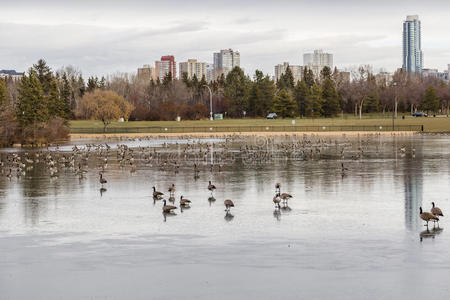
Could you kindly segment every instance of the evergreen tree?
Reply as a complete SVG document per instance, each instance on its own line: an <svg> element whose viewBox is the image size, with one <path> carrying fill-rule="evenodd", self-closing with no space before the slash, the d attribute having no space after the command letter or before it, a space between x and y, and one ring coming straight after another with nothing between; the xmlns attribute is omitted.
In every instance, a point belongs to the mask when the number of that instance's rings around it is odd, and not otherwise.
<svg viewBox="0 0 450 300"><path fill-rule="evenodd" d="M322 92L320 86L316 84L315 83L312 87L309 99L309 104L310 102L311 106L307 108L307 115L316 117L320 117L323 113L322 105L323 101L322 96Z"/></svg>
<svg viewBox="0 0 450 300"><path fill-rule="evenodd" d="M61 99L62 103L62 110L63 118L67 119L71 118L72 114L72 108L71 104L73 95L70 84L69 80L67 79L67 75L64 73L61 78L62 82L62 86L60 94Z"/></svg>
<svg viewBox="0 0 450 300"><path fill-rule="evenodd" d="M45 60L41 59L36 62L38 63L33 65L33 68L36 72L42 88L45 95L48 95L50 92L52 79L54 77L49 66L47 65Z"/></svg>
<svg viewBox="0 0 450 300"><path fill-rule="evenodd" d="M324 116L328 117L332 117L339 113L340 109L338 94L334 83L331 79L331 73L324 74L325 72L321 75L325 78L322 84L322 92L323 106L322 108ZM324 67L323 72L328 67Z"/></svg>
<svg viewBox="0 0 450 300"><path fill-rule="evenodd" d="M379 103L379 96L377 92L375 91L373 91L373 92L367 95L363 105L365 114L366 113L376 112L378 111Z"/></svg>
<svg viewBox="0 0 450 300"><path fill-rule="evenodd" d="M282 90L283 89L288 90L286 91L291 91L293 90L295 85L293 75L291 70L288 66L286 70L280 77L280 78L277 83L278 89Z"/></svg>
<svg viewBox="0 0 450 300"><path fill-rule="evenodd" d="M224 93L229 105L229 115L234 116L241 116L243 112L248 110L249 83L249 79L245 75L242 69L236 66L232 71L228 73L225 80L225 84Z"/></svg>
<svg viewBox="0 0 450 300"><path fill-rule="evenodd" d="M0 109L3 110L5 105L6 105L9 99L9 94L6 86L6 82L1 78L0 79Z"/></svg>
<svg viewBox="0 0 450 300"><path fill-rule="evenodd" d="M98 79L97 77L93 78L95 77L89 77L88 79L86 91L89 92L91 92L98 88Z"/></svg>
<svg viewBox="0 0 450 300"><path fill-rule="evenodd" d="M312 70L308 68L304 68L303 80L305 81L306 85L310 88L312 88L315 83L314 74Z"/></svg>
<svg viewBox="0 0 450 300"><path fill-rule="evenodd" d="M273 109L277 114L283 118L287 118L287 117L291 118L296 116L297 110L297 106L291 95L284 89L282 89L277 96L274 103L274 107Z"/></svg>
<svg viewBox="0 0 450 300"><path fill-rule="evenodd" d="M46 122L49 118L47 107L47 103L38 75L34 69L30 69L28 76L24 74L21 81L19 88L18 102L16 108L16 115L22 128L35 124L37 122Z"/></svg>
<svg viewBox="0 0 450 300"><path fill-rule="evenodd" d="M273 106L273 102L275 90L275 86L273 81L268 76L264 76L262 72L258 70L256 70L253 83L251 84L251 88L249 98L249 115L254 116L266 116L267 114Z"/></svg>
<svg viewBox="0 0 450 300"><path fill-rule="evenodd" d="M331 69L327 66L325 66L321 71L321 79L323 80L327 79L331 79Z"/></svg>
<svg viewBox="0 0 450 300"><path fill-rule="evenodd" d="M439 108L439 99L436 94L434 87L430 86L425 91L425 95L420 105L420 108L428 113L429 111L436 112Z"/></svg>
<svg viewBox="0 0 450 300"><path fill-rule="evenodd" d="M297 104L298 110L300 116L304 116L308 115L307 112L312 110L312 105L310 101L310 90L304 80L301 80L297 85L294 92L295 100Z"/></svg>
<svg viewBox="0 0 450 300"><path fill-rule="evenodd" d="M84 80L82 76L83 75L79 75L78 80L78 90L79 88L78 92L77 90L79 98L82 98L84 95L86 91L85 81Z"/></svg>

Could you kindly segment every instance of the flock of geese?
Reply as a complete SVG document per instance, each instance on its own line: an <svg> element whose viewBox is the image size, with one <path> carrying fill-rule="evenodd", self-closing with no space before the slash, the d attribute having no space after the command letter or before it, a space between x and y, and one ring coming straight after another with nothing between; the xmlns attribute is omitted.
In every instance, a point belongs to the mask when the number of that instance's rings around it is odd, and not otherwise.
<svg viewBox="0 0 450 300"><path fill-rule="evenodd" d="M376 154L383 143L373 143L377 135L367 135L358 140L322 138L306 137L295 139L277 139L269 137L261 140L256 139L253 144L232 144L241 141L238 137L227 137L221 140L211 141L192 141L188 143L161 143L161 147L151 146L140 146L132 148L124 144L118 144L115 148L106 143L100 144L88 144L84 146L73 146L72 151L61 151L58 146L52 150L0 153L0 173L4 175L11 180L14 176L19 179L32 172L35 165L39 164L47 170L51 178L57 178L61 172L73 172L82 181L94 164L99 173L100 193L106 191L107 180L104 175L110 163L133 174L140 168L154 168L160 171L172 172L177 174L181 168L193 168L194 180L200 179L199 173L206 167L211 172L220 172L224 169L224 165L239 160L247 164L256 165L272 161L276 158L289 158L304 160L316 160L333 156L344 159L360 160L367 155L367 149L369 145L376 145ZM164 199L164 193L158 191L153 186L153 197L154 201L163 200L162 212L167 213L173 213L177 208L175 204L175 187L173 183L168 189L169 199ZM293 196L287 193L281 193L281 183L276 183L275 188L275 194L272 199L276 209L287 207L288 202ZM425 221L427 226L430 221L436 223L443 215L441 211L433 202L431 212L423 212L420 207L420 218ZM403 145L397 150L402 158L409 154L413 159L416 153L415 149ZM189 207L192 202L181 195L178 206L182 209ZM227 214L235 205L231 199L225 199L224 204ZM210 199L214 201L213 193L217 188L210 181L207 188L211 193ZM341 162L340 172L343 178L349 169ZM143 137L132 141L143 141Z"/></svg>

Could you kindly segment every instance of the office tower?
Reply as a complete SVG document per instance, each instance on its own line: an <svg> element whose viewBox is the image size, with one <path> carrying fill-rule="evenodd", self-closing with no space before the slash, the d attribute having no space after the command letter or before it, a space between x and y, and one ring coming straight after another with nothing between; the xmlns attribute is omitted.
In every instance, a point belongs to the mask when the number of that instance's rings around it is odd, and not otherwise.
<svg viewBox="0 0 450 300"><path fill-rule="evenodd" d="M204 62L199 62L198 63L196 59L188 59L188 61L186 62L181 62L179 65L180 78L182 78L184 72L185 74L186 72L188 79L192 79L194 75L196 76L198 80L201 80L204 75L206 81L207 71L207 64Z"/></svg>
<svg viewBox="0 0 450 300"><path fill-rule="evenodd" d="M412 15L407 17L403 24L403 63L402 67L403 71L410 73L414 73L421 74L423 66L423 54L421 48L421 23L417 15Z"/></svg>

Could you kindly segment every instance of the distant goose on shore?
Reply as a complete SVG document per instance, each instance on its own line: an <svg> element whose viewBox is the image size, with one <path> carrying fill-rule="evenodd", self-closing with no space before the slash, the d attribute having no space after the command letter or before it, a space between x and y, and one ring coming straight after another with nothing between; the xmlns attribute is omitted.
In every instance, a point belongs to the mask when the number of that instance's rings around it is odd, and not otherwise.
<svg viewBox="0 0 450 300"><path fill-rule="evenodd" d="M235 206L234 205L234 204L232 200L228 199L224 201L224 204L226 208L225 212L226 211L230 211L230 208Z"/></svg>
<svg viewBox="0 0 450 300"><path fill-rule="evenodd" d="M153 188L153 197L156 199L161 199L163 195L163 193L158 191L157 192L155 186L151 187Z"/></svg>
<svg viewBox="0 0 450 300"><path fill-rule="evenodd" d="M433 213L427 212L423 212L422 207L420 207L420 218L426 222L426 225L423 225L428 227L429 220L430 221L439 221L439 218L432 214Z"/></svg>
<svg viewBox="0 0 450 300"><path fill-rule="evenodd" d="M209 181L208 190L212 192L215 190L216 190L215 184L214 186L211 181Z"/></svg>
<svg viewBox="0 0 450 300"><path fill-rule="evenodd" d="M166 200L164 200L163 203L164 204L162 208L164 214L165 213L173 213L173 209L174 211L177 207L171 205L167 205L166 202Z"/></svg>

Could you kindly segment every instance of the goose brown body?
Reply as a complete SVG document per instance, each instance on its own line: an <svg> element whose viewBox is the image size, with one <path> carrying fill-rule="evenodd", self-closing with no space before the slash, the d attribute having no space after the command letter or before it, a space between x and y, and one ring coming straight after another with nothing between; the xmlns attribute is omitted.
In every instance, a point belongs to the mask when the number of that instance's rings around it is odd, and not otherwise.
<svg viewBox="0 0 450 300"><path fill-rule="evenodd" d="M439 218L433 214L429 212L423 212L422 207L420 207L420 218L426 222L427 223L426 225L428 226L428 222L431 221L439 221Z"/></svg>
<svg viewBox="0 0 450 300"><path fill-rule="evenodd" d="M166 202L166 200L164 200L164 204L162 208L163 212L165 213L169 213L173 212L173 209L174 211L177 207L171 205L167 205Z"/></svg>
<svg viewBox="0 0 450 300"><path fill-rule="evenodd" d="M213 191L216 189L215 185L212 184L211 181L209 181L208 190Z"/></svg>
<svg viewBox="0 0 450 300"><path fill-rule="evenodd" d="M234 207L234 204L232 200L228 199L224 201L224 204L226 208L227 211L228 209L229 211L230 207Z"/></svg>
<svg viewBox="0 0 450 300"><path fill-rule="evenodd" d="M189 206L191 202L189 199L182 198L184 197L182 195L180 198L180 206Z"/></svg>
<svg viewBox="0 0 450 300"><path fill-rule="evenodd" d="M156 191L156 189L153 185L153 197L156 198L161 198L163 194L162 192Z"/></svg>
<svg viewBox="0 0 450 300"><path fill-rule="evenodd" d="M432 202L432 206L431 213L436 216L444 216L442 210L440 208L436 207L434 202Z"/></svg>

